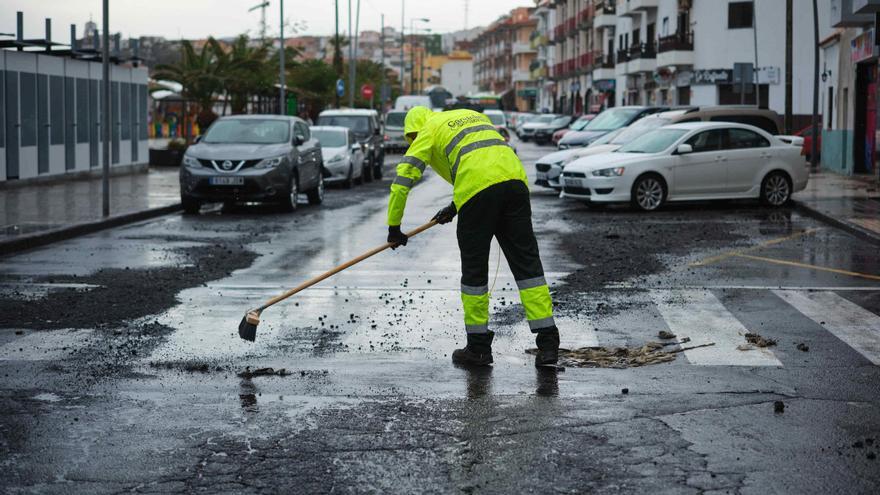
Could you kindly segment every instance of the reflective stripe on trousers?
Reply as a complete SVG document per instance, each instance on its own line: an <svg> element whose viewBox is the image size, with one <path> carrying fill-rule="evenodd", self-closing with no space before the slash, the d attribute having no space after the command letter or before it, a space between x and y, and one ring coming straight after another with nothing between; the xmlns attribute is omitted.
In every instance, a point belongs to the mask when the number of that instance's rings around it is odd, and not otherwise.
<svg viewBox="0 0 880 495"><path fill-rule="evenodd" d="M488 286L469 286L462 284L461 289L461 296L465 318L465 325L467 333L484 333L488 332L489 309L489 301Z"/></svg>

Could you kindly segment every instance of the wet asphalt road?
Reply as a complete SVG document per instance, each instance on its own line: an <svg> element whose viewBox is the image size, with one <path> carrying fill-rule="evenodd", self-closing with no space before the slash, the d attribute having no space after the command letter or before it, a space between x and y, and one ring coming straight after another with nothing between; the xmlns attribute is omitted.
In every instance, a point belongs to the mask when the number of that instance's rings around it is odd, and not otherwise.
<svg viewBox="0 0 880 495"><path fill-rule="evenodd" d="M0 460L0 485L6 493L224 492L353 493L580 493L587 492L876 493L880 482L880 265L876 247L787 209L769 210L749 202L676 206L648 215L617 207L595 212L540 188L533 188L533 215L548 279L552 282L564 347L642 345L664 330L713 346L681 352L673 362L629 369L569 368L563 373L536 371L524 349L533 346L506 263L501 262L493 293L495 367L473 372L452 367L448 355L463 339L458 290L458 252L452 224L433 228L396 251L381 254L265 312L255 344L239 340L235 328L248 307L385 241L385 202L394 162L389 156L385 180L350 190L329 189L324 205L285 214L268 207L210 208L197 217L169 216L68 241L0 260ZM451 199L449 185L430 175L411 193L404 226L422 224ZM775 347L738 351L747 331L777 340ZM533 160L550 149L520 143L517 147L531 175ZM284 374L248 377L245 371L270 367ZM492 249L490 280L498 258Z"/></svg>

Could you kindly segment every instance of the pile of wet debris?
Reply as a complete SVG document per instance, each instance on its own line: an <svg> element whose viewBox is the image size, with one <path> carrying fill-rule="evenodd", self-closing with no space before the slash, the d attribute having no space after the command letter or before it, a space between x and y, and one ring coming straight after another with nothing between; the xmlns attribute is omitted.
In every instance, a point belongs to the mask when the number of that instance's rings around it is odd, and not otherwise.
<svg viewBox="0 0 880 495"><path fill-rule="evenodd" d="M712 346L714 343L686 346L681 346L691 340L685 337L679 342L660 342L650 341L641 346L629 347L583 347L575 349L559 348L559 364L564 366L594 368L615 368L620 369L671 362L676 359L677 354L690 349ZM677 336L662 330L657 336L662 339L672 339ZM538 349L528 349L528 353L535 354ZM672 346L680 346L676 348Z"/></svg>

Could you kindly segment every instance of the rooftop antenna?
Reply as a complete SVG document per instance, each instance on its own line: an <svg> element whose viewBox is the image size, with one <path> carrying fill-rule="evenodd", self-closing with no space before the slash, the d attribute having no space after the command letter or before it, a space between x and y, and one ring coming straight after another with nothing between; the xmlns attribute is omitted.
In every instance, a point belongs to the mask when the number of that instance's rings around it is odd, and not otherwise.
<svg viewBox="0 0 880 495"><path fill-rule="evenodd" d="M266 38L267 23L266 25L266 10L270 3L268 0L261 3L250 8L247 12L251 12L258 9L261 9L260 32L261 38L264 42Z"/></svg>

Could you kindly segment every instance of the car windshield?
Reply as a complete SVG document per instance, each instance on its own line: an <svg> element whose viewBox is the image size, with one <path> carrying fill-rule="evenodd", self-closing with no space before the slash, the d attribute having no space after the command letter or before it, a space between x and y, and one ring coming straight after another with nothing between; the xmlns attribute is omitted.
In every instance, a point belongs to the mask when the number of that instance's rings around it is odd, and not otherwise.
<svg viewBox="0 0 880 495"><path fill-rule="evenodd" d="M537 115L531 114L522 114L517 117L517 122L520 123L525 123L533 121L537 118Z"/></svg>
<svg viewBox="0 0 880 495"><path fill-rule="evenodd" d="M386 126L395 127L404 127L404 124L406 112L389 112L386 116L385 122Z"/></svg>
<svg viewBox="0 0 880 495"><path fill-rule="evenodd" d="M274 144L288 142L290 125L286 120L272 119L222 119L216 121L208 130L200 142L207 143L221 143Z"/></svg>
<svg viewBox="0 0 880 495"><path fill-rule="evenodd" d="M677 129L658 129L649 132L631 141L617 150L617 152L626 153L658 153L668 148L676 141L686 134L687 130Z"/></svg>
<svg viewBox="0 0 880 495"><path fill-rule="evenodd" d="M370 118L366 116L338 115L326 115L322 116L319 116L317 124L324 126L339 126L348 128L359 134L368 134L370 131Z"/></svg>
<svg viewBox="0 0 880 495"><path fill-rule="evenodd" d="M623 108L605 110L587 124L585 130L609 131L617 129L627 124L640 110L631 108L627 109Z"/></svg>
<svg viewBox="0 0 880 495"><path fill-rule="evenodd" d="M505 124L503 114L491 113L487 113L485 114L489 119L493 125L499 126Z"/></svg>
<svg viewBox="0 0 880 495"><path fill-rule="evenodd" d="M601 136L588 145L591 146L595 146L607 144L614 140L614 138L618 136L622 131L624 129L620 129L613 131L609 132Z"/></svg>
<svg viewBox="0 0 880 495"><path fill-rule="evenodd" d="M611 144L624 145L650 131L668 124L671 120L657 117L647 117L639 120L627 127L623 128L619 134L617 134L615 138L610 141Z"/></svg>
<svg viewBox="0 0 880 495"><path fill-rule="evenodd" d="M591 121L587 119L580 119L571 124L571 130L578 131L582 130Z"/></svg>
<svg viewBox="0 0 880 495"><path fill-rule="evenodd" d="M557 117L553 115L542 115L530 121L535 123L544 124L548 124L554 121Z"/></svg>
<svg viewBox="0 0 880 495"><path fill-rule="evenodd" d="M567 125L570 121L570 117L558 117L552 121L552 125L555 126L559 127Z"/></svg>
<svg viewBox="0 0 880 495"><path fill-rule="evenodd" d="M341 147L346 146L346 137L344 132L318 129L312 128L312 136L316 138L323 147Z"/></svg>

